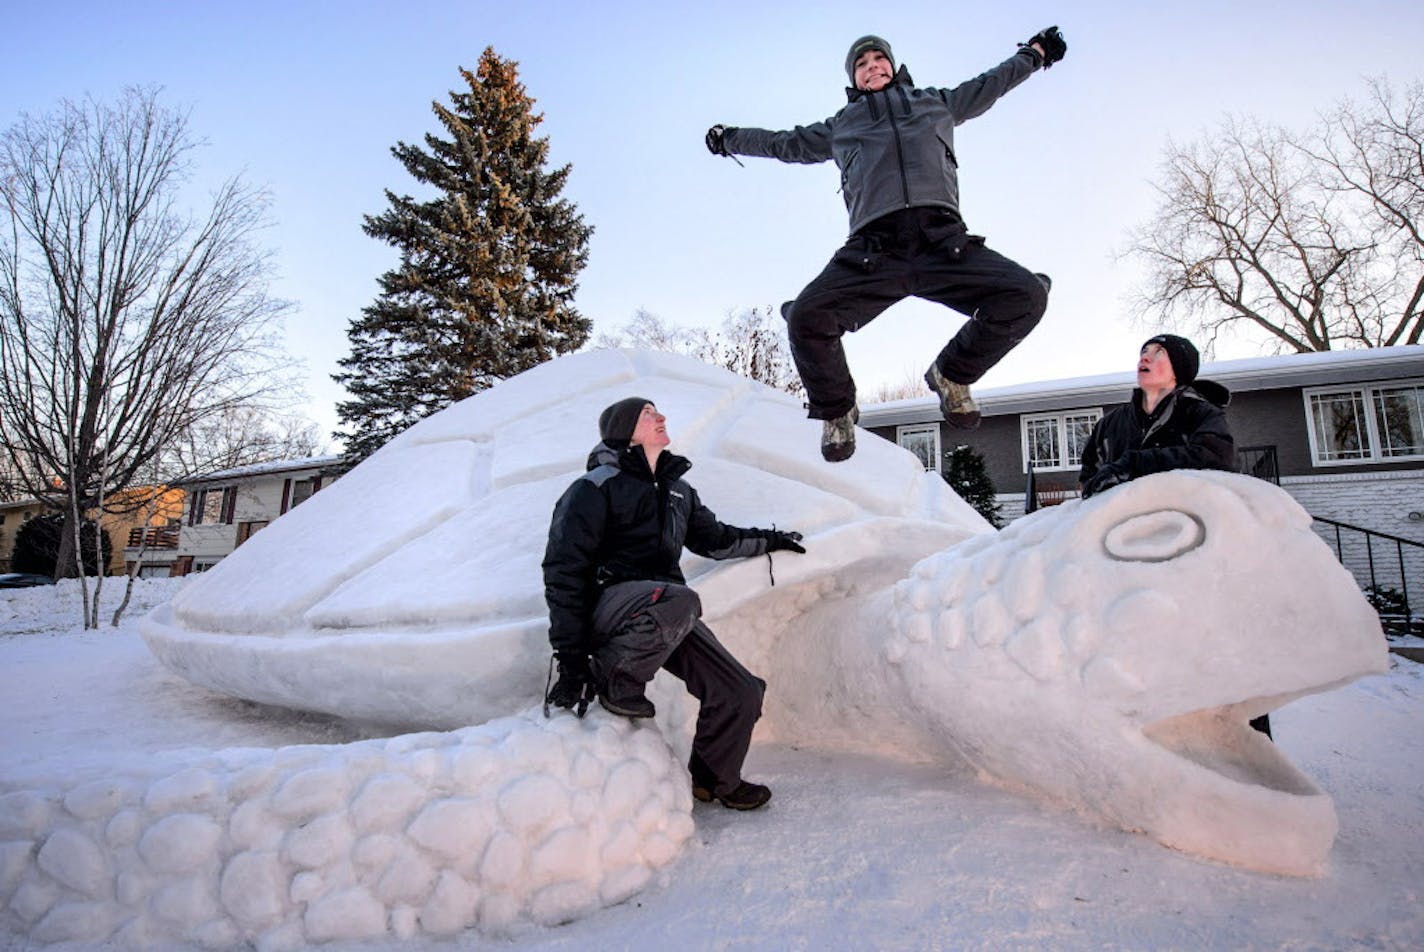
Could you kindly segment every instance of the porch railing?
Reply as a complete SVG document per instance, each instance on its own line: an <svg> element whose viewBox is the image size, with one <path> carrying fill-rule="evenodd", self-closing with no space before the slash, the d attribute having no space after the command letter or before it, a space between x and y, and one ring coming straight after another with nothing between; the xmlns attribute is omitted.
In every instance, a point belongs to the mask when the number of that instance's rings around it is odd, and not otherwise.
<svg viewBox="0 0 1424 952"><path fill-rule="evenodd" d="M1424 543L1314 515L1318 530L1334 547L1340 561L1355 577L1376 609L1387 634L1424 634Z"/></svg>
<svg viewBox="0 0 1424 952"><path fill-rule="evenodd" d="M135 527L130 530L126 547L133 548L145 547L151 549L163 549L176 548L179 540L179 526L163 526L161 527Z"/></svg>

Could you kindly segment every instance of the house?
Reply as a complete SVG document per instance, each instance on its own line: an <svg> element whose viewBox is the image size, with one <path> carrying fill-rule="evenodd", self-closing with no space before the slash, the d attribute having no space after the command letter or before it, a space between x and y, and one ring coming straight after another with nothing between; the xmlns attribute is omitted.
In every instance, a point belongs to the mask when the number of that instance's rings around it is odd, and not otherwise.
<svg viewBox="0 0 1424 952"><path fill-rule="evenodd" d="M1403 587L1416 604L1424 600L1424 345L1263 357L1203 364L1199 376L1217 381L1233 391L1227 415L1236 440L1241 470L1277 482L1315 518L1317 528L1365 586ZM861 427L914 451L930 469L941 471L946 451L967 444L983 455L1005 521L1025 512L1027 475L1031 463L1039 506L1076 498L1080 451L1092 427L1104 412L1127 400L1135 385L1135 373L1123 373L975 390L984 421L976 431L951 430L942 421L934 395L861 407ZM1332 523L1369 530L1360 534Z"/></svg>
<svg viewBox="0 0 1424 952"><path fill-rule="evenodd" d="M188 505L180 526L170 571L171 575L184 575L209 569L255 533L335 480L341 457L334 455L249 465L217 472L183 483L188 492Z"/></svg>
<svg viewBox="0 0 1424 952"><path fill-rule="evenodd" d="M129 568L126 546L133 546L147 534L152 549L161 549L166 532L176 544L176 526L183 509L184 492L178 488L144 486L123 490L106 499L105 510L100 519L101 528L108 533L113 548L106 571L108 575L124 574ZM33 498L0 504L0 571L11 571L11 559L19 526L30 519L49 511L43 503Z"/></svg>
<svg viewBox="0 0 1424 952"><path fill-rule="evenodd" d="M18 530L27 521L47 511L43 504L33 498L0 503L0 572L12 572L12 557Z"/></svg>

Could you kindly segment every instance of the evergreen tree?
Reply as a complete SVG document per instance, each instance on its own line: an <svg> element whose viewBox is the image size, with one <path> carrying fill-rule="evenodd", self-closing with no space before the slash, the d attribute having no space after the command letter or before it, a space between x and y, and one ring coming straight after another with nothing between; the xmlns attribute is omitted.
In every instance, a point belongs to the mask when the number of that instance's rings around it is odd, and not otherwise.
<svg viewBox="0 0 1424 952"><path fill-rule="evenodd" d="M945 452L946 466L944 470L944 478L954 491L984 517L994 528L1002 528L1003 523L999 516L1000 506L997 502L995 488L988 474L983 455L969 446L962 445Z"/></svg>
<svg viewBox="0 0 1424 952"><path fill-rule="evenodd" d="M18 528L11 560L12 570L55 577L66 521L59 513L46 513L27 520ZM80 525L80 536L85 574L91 576L103 574L99 566L108 566L113 547L108 531L99 527L96 521L86 519Z"/></svg>
<svg viewBox="0 0 1424 952"><path fill-rule="evenodd" d="M571 305L591 231L570 201L559 198L572 166L546 170L549 144L533 134L541 120L517 75L517 64L486 48L474 73L460 69L467 88L450 93L450 106L431 104L445 135L426 134L423 147L400 142L391 151L413 178L437 192L427 202L386 190L387 210L365 219L363 230L400 250L400 265L379 278L380 294L347 329L352 348L334 379L346 387L352 398L337 405L348 462L357 463L415 421L518 373L584 344L591 326Z"/></svg>

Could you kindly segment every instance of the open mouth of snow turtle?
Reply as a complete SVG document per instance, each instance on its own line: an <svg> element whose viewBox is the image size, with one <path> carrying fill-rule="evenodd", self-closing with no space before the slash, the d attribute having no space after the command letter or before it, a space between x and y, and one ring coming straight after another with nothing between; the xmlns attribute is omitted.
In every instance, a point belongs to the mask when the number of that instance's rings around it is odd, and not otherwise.
<svg viewBox="0 0 1424 952"><path fill-rule="evenodd" d="M1274 710L1297 698L1325 691L1337 686L1333 684L1317 688L1277 695L1257 697L1230 704L1197 710L1152 723L1142 730L1146 738L1169 752L1230 781L1297 796L1320 796L1322 792L1312 779L1296 767L1270 738L1250 726L1249 720Z"/></svg>

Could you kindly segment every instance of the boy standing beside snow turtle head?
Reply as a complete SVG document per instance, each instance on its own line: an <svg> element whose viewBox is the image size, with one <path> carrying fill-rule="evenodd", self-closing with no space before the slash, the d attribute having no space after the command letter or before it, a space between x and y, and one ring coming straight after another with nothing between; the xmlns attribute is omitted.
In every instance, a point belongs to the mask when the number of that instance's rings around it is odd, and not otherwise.
<svg viewBox="0 0 1424 952"><path fill-rule="evenodd" d="M1186 338L1171 334L1158 334L1142 344L1137 364L1137 386L1130 400L1108 412L1095 425L1083 450L1079 481L1085 498L1136 478L1158 472L1182 469L1209 469L1236 471L1235 445L1224 411L1230 400L1229 389L1216 382L1197 378L1200 360L1197 348Z"/></svg>
<svg viewBox="0 0 1424 952"><path fill-rule="evenodd" d="M1110 411L1096 423L1083 450L1079 482L1084 499L1139 477L1179 469L1237 470L1234 441L1224 411L1230 401L1230 390L1215 381L1197 378L1200 362L1197 347L1185 337L1160 333L1142 344L1137 364L1137 386L1130 400ZM1269 737L1271 733L1268 714L1250 720L1251 726Z"/></svg>
<svg viewBox="0 0 1424 952"><path fill-rule="evenodd" d="M823 420L822 456L832 462L850 458L855 448L856 392L841 342L842 334L859 329L899 300L912 295L943 304L969 317L924 373L928 386L939 396L942 413L951 427L977 428L981 416L968 388L1034 329L1046 310L1049 282L987 247L982 237L969 234L960 214L953 127L980 115L1040 67L1046 68L1064 57L1067 45L1057 27L1046 28L1021 45L1014 56L984 73L953 88L916 87L903 65L897 70L890 44L878 36L864 36L851 45L844 66L852 84L847 105L827 120L782 131L714 125L705 138L713 154L769 157L790 163L835 162L841 172L842 192L850 217L850 237L797 299L782 306L793 355L807 394L810 418Z"/></svg>
<svg viewBox="0 0 1424 952"><path fill-rule="evenodd" d="M684 547L711 559L750 557L777 551L804 553L799 533L729 526L720 522L683 478L692 464L670 451L666 420L651 401L632 396L605 408L599 419L601 441L590 454L586 472L569 487L554 507L543 566L552 644L559 674L545 702L583 714L594 694L610 713L633 718L654 717L655 708L644 689L661 667L680 679L701 703L689 765L695 797L736 809L755 809L770 800L771 790L740 778L753 728L759 717L766 683L743 667L701 621L700 599L687 584L678 564Z"/></svg>

